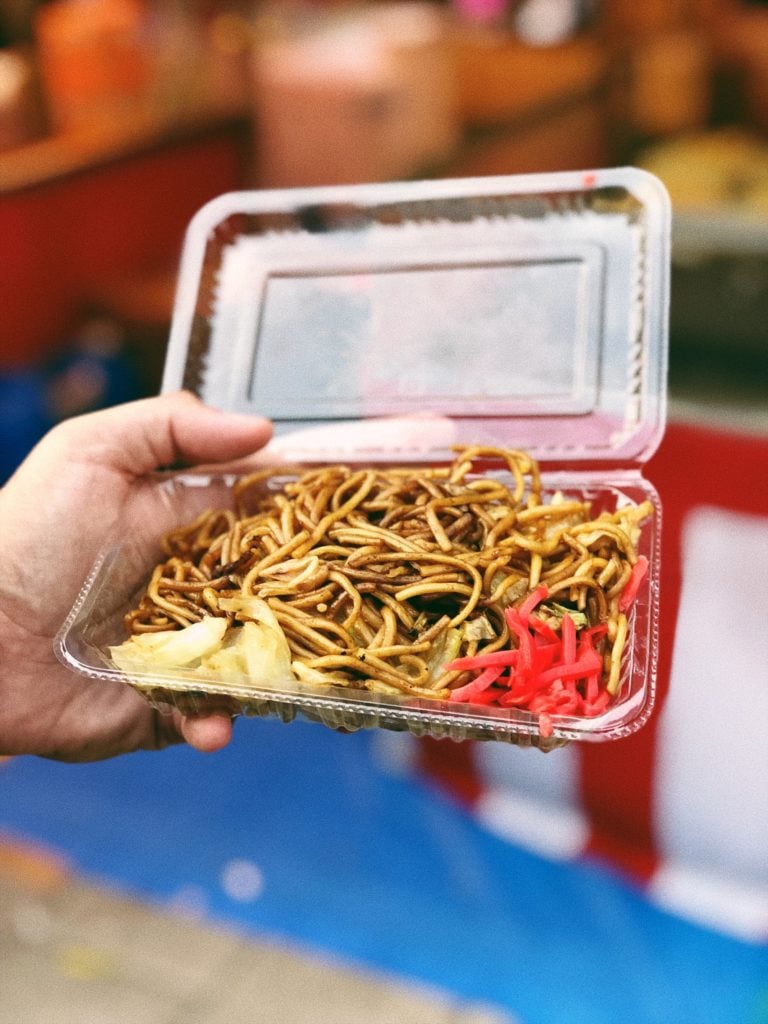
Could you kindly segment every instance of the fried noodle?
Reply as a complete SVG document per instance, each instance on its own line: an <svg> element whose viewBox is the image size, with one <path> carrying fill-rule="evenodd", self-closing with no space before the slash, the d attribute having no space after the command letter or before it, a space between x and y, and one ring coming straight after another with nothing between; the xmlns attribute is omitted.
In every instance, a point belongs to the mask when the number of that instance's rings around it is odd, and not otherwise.
<svg viewBox="0 0 768 1024"><path fill-rule="evenodd" d="M537 462L523 451L477 446L458 449L452 465L430 468L352 468L337 464L308 470L272 469L245 476L233 485L234 511L211 510L162 538L164 560L155 567L143 597L124 619L129 634L179 630L210 616L225 617L235 627L234 613L221 607L232 597L257 597L267 602L286 637L295 668L302 676L335 685L440 699L468 678L465 673L442 669L454 657L494 651L515 643L505 620L505 609L520 604L535 587L545 583L551 600L583 613L589 625L608 624L603 648L604 676L615 689L628 627L618 602L635 560L640 523L653 512L650 503L629 504L591 519L590 503L557 493L544 498ZM478 462L495 466L498 472L481 474L473 469Z"/></svg>

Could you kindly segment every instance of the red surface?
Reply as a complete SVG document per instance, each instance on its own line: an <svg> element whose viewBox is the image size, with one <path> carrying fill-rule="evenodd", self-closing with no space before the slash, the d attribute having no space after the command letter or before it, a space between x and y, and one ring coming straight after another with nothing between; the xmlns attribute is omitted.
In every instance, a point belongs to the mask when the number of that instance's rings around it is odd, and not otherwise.
<svg viewBox="0 0 768 1024"><path fill-rule="evenodd" d="M643 730L623 741L602 745L584 745L581 750L582 800L594 827L589 850L609 859L631 873L648 876L656 864L653 829L654 757L659 714L668 690L682 575L681 540L684 520L689 510L702 505L717 506L740 512L768 515L768 439L705 429L698 426L674 423L669 425L660 448L646 468L646 475L658 489L662 504L662 548L660 641L657 710Z"/></svg>
<svg viewBox="0 0 768 1024"><path fill-rule="evenodd" d="M177 263L187 223L198 208L217 194L244 186L243 142L236 132L221 132L161 147L0 198L0 367L32 365L60 342L85 302L99 294L104 283L121 274L131 275Z"/></svg>
<svg viewBox="0 0 768 1024"><path fill-rule="evenodd" d="M471 808L483 792L483 782L478 774L474 757L474 744L470 742L456 743L425 737L419 742L417 753L417 769L425 775L434 779L441 788L446 790L464 806Z"/></svg>
<svg viewBox="0 0 768 1024"><path fill-rule="evenodd" d="M627 739L606 744L579 744L581 803L593 827L586 852L606 860L641 881L649 878L657 864L653 826L654 764L659 716L668 689L683 569L681 551L683 524L688 513L697 506L715 506L738 512L768 517L768 437L748 436L679 423L669 424L660 448L646 468L645 475L658 489L662 504L662 553L659 673L656 711L643 729ZM470 808L482 793L485 785L477 770L473 743L457 745L434 741L420 741L419 768Z"/></svg>

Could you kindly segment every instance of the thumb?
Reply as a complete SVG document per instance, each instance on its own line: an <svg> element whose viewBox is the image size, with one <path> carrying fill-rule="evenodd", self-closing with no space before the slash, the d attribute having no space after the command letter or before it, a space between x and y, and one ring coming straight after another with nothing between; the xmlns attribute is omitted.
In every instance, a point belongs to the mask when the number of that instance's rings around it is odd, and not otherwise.
<svg viewBox="0 0 768 1024"><path fill-rule="evenodd" d="M158 468L178 464L218 463L244 457L264 446L271 437L272 427L268 420L255 416L226 413L210 408L189 392L176 392L117 406L68 421L60 427L66 434L66 441L74 450L88 453L88 461L121 471L131 476L140 476Z"/></svg>

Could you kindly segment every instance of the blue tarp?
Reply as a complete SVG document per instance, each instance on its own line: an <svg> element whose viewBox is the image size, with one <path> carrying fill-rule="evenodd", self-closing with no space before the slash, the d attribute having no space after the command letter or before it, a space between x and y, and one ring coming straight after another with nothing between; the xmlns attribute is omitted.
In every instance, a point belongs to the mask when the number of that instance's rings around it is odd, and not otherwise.
<svg viewBox="0 0 768 1024"><path fill-rule="evenodd" d="M184 747L81 767L22 757L0 767L0 832L39 842L65 854L86 875L166 905L195 899L212 918L263 936L330 953L360 964L443 987L460 997L485 1001L507 1008L525 1024L759 1024L768 1020L768 948L743 943L687 923L650 905L639 891L595 864L554 864L486 833L469 815L426 785L390 773L378 759L375 733L337 734L318 725L239 720L233 744L220 754L206 757ZM244 866L250 882L241 892L226 882Z"/></svg>

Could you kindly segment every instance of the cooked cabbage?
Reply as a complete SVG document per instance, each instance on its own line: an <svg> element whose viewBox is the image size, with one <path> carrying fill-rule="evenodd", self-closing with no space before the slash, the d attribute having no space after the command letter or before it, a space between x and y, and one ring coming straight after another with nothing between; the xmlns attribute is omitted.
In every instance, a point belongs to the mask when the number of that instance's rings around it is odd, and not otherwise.
<svg viewBox="0 0 768 1024"><path fill-rule="evenodd" d="M155 670L179 669L204 678L220 680L228 684L273 687L284 685L296 678L291 666L291 655L287 640L273 612L263 600L256 598L233 598L220 601L222 609L234 613L239 622L231 625L227 618L210 616L181 629L134 635L123 643L109 648L114 665L126 673L146 673Z"/></svg>

